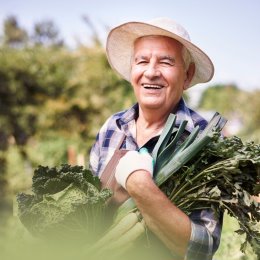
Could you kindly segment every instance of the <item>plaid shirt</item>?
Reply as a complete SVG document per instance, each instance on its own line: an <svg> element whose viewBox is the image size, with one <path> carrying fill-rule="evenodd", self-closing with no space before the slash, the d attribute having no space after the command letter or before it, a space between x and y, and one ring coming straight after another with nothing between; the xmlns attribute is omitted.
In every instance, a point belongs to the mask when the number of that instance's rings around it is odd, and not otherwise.
<svg viewBox="0 0 260 260"><path fill-rule="evenodd" d="M90 167L96 175L101 176L102 172L112 156L118 144L119 140L121 140L124 134L126 137L121 148L129 150L138 150L139 148L135 139L135 122L138 115L138 104L136 104L131 108L113 115L105 122L97 136L96 141L92 148L90 155ZM219 220L214 214L213 210L210 209L206 210L202 210L196 211L190 214L191 226L192 227L190 240L188 246L185 260L210 260L217 249L219 245L222 223L222 215ZM187 107L183 99L181 99L178 106L176 114L176 126L180 125L183 120L187 120L186 130L190 133L195 126L199 125L200 129L202 130L207 126L207 121L191 109Z"/></svg>

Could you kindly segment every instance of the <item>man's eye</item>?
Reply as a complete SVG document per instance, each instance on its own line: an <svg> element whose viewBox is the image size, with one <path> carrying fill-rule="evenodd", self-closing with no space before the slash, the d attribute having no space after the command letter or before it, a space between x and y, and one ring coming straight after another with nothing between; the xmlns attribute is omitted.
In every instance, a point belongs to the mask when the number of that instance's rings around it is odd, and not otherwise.
<svg viewBox="0 0 260 260"><path fill-rule="evenodd" d="M141 61L137 61L136 64L147 64L149 62L145 60L139 60Z"/></svg>
<svg viewBox="0 0 260 260"><path fill-rule="evenodd" d="M167 61L161 61L161 64L171 66L175 65L171 62Z"/></svg>

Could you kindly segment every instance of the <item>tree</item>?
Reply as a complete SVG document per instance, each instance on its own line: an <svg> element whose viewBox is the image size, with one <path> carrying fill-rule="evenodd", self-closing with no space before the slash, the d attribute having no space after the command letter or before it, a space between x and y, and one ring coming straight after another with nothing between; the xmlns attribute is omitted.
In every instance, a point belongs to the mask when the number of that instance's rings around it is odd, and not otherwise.
<svg viewBox="0 0 260 260"><path fill-rule="evenodd" d="M14 191L6 189L13 183L12 177L18 179L17 192L26 187L30 178L33 168L40 164L52 166L67 162L67 149L71 144L77 152L84 153L86 158L90 148L100 127L111 114L132 105L134 99L130 84L116 75L108 64L105 52L100 43L97 36L93 38L93 46L80 46L74 51L64 48L52 48L60 43L58 31L54 23L44 21L35 25L35 30L31 44L26 45L23 36L25 32L18 23L15 17L6 21L6 33L5 38L8 45L1 45L0 68L0 215L4 205L11 205L6 196ZM14 37L12 31L20 31L20 37Z"/></svg>
<svg viewBox="0 0 260 260"><path fill-rule="evenodd" d="M12 47L21 47L25 45L28 39L28 35L25 29L21 28L16 17L12 15L12 16L7 17L4 22L4 43L9 46Z"/></svg>
<svg viewBox="0 0 260 260"><path fill-rule="evenodd" d="M52 20L45 20L40 22L35 23L34 27L34 31L32 37L31 36L32 41L35 45L54 46L62 46L63 44L63 40L59 38L59 31L57 27Z"/></svg>
<svg viewBox="0 0 260 260"><path fill-rule="evenodd" d="M43 122L45 105L46 101L58 99L62 95L63 91L67 86L68 79L72 70L71 56L66 50L60 49L37 48L31 49L24 49L2 48L0 63L0 142L0 207L4 202L5 197L4 193L6 185L5 177L7 173L7 153L10 146L15 146L17 147L24 162L30 162L30 158L27 151L27 143L40 132L47 129L48 120ZM24 171L21 166L20 174Z"/></svg>
<svg viewBox="0 0 260 260"><path fill-rule="evenodd" d="M209 110L216 110L222 114L227 116L233 113L237 110L239 100L240 102L239 97L242 91L238 89L238 87L234 85L213 85L215 86L211 86L204 91L201 96L199 103L199 107L200 109Z"/></svg>
<svg viewBox="0 0 260 260"><path fill-rule="evenodd" d="M203 92L199 103L198 108L204 110L211 110L220 112L224 116L230 121L235 120L239 120L242 127L238 133L246 140L253 140L259 142L260 140L260 134L259 130L260 126L260 105L259 101L260 97L260 91L256 90L251 92L242 90L234 85L216 85L208 88Z"/></svg>
<svg viewBox="0 0 260 260"><path fill-rule="evenodd" d="M240 110L243 117L244 126L242 131L241 134L244 139L248 141L248 140L252 140L256 142L260 143L260 101L259 103L260 97L260 90L254 90L254 91L246 93L246 95L244 95L240 98L244 101L242 106L238 108Z"/></svg>

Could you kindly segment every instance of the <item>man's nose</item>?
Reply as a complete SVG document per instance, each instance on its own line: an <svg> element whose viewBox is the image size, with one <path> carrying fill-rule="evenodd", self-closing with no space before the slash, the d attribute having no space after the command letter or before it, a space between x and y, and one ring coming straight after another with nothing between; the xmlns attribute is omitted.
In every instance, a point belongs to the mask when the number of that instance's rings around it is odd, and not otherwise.
<svg viewBox="0 0 260 260"><path fill-rule="evenodd" d="M160 77L161 73L159 69L153 64L149 64L144 72L144 76L150 79L152 78L159 77Z"/></svg>

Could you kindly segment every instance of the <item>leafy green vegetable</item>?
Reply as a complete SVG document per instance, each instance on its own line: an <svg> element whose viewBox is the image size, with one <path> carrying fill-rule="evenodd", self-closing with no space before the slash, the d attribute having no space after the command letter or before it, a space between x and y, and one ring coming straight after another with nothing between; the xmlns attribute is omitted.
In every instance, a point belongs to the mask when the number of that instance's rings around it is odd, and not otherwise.
<svg viewBox="0 0 260 260"><path fill-rule="evenodd" d="M237 219L240 226L238 233L247 235L245 241L241 246L241 251L245 251L247 243L250 243L256 254L260 257L260 234L259 230L260 212L260 204L255 201L251 195L259 195L260 165L260 145L252 143L244 143L237 137L222 138L217 136L206 147L203 151L199 153L160 187L174 204L188 214L195 210L205 208L214 208L218 214L220 210L225 210L231 216Z"/></svg>
<svg viewBox="0 0 260 260"><path fill-rule="evenodd" d="M43 194L53 194L58 192L62 190L66 187L71 183L73 183L81 189L86 192L87 192L89 188L89 184L94 185L99 191L101 187L100 181L98 177L93 175L89 170L85 169L81 166L72 166L65 164L60 167L56 167L50 168L47 166L40 166L35 170L33 178L32 189L34 193L38 195Z"/></svg>
<svg viewBox="0 0 260 260"><path fill-rule="evenodd" d="M88 242L98 236L104 230L105 208L105 204L112 194L110 190L106 189L101 190L101 184L98 177L93 176L92 172L80 166L61 165L61 166L52 168L40 166L35 170L33 178L32 190L34 194L33 195L21 193L17 195L18 207L18 214L21 221L28 230L34 235L38 237L45 237L51 239L84 243Z"/></svg>

